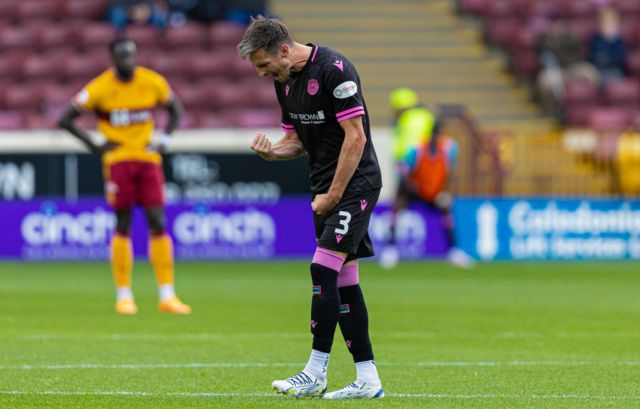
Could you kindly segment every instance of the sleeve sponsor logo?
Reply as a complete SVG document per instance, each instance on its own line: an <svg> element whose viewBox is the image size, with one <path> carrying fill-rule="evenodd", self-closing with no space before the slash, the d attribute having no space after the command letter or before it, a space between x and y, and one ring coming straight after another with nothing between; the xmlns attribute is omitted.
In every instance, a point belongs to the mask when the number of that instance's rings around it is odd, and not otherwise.
<svg viewBox="0 0 640 409"><path fill-rule="evenodd" d="M338 99L345 99L357 94L358 90L357 84L353 81L347 81L340 84L335 88L333 92L333 96Z"/></svg>

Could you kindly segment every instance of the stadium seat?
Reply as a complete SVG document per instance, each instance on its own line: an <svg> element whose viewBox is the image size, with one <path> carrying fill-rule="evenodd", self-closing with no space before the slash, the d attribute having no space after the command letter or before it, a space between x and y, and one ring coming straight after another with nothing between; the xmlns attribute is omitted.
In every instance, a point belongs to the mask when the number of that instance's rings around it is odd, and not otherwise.
<svg viewBox="0 0 640 409"><path fill-rule="evenodd" d="M193 53L189 59L189 64L185 65L184 73L193 78L199 78L209 76L217 76L224 75L228 70L228 62L224 53L216 53L210 50L205 50Z"/></svg>
<svg viewBox="0 0 640 409"><path fill-rule="evenodd" d="M241 40L244 32L244 26L235 23L223 22L217 22L212 24L209 30L209 40L214 48L228 47L232 47L235 49L236 44Z"/></svg>
<svg viewBox="0 0 640 409"><path fill-rule="evenodd" d="M536 16L541 17L546 17L552 15L560 15L564 12L561 1L556 0L529 0L524 2L520 10L520 14L529 18Z"/></svg>
<svg viewBox="0 0 640 409"><path fill-rule="evenodd" d="M629 125L630 121L629 111L622 108L613 108L599 107L591 112L589 117L588 124L593 129L609 131L609 130L614 131L622 130Z"/></svg>
<svg viewBox="0 0 640 409"><path fill-rule="evenodd" d="M32 22L36 20L50 20L59 18L63 14L62 5L58 0L29 0L25 1L23 0L16 3L15 14L16 18L21 21L27 21Z"/></svg>
<svg viewBox="0 0 640 409"><path fill-rule="evenodd" d="M96 76L108 68L110 62L107 49L102 51L84 54L77 54L69 56L69 58L65 58L62 64L62 74L70 81L87 80Z"/></svg>
<svg viewBox="0 0 640 409"><path fill-rule="evenodd" d="M485 7L483 14L487 17L492 18L504 18L516 16L520 10L520 5L518 1L508 0L491 0L486 2Z"/></svg>
<svg viewBox="0 0 640 409"><path fill-rule="evenodd" d="M565 0L564 14L570 19L581 18L588 18L595 19L597 9L595 3L591 1L579 0Z"/></svg>
<svg viewBox="0 0 640 409"><path fill-rule="evenodd" d="M202 107L206 105L208 100L207 94L205 90L200 87L196 85L192 85L188 83L171 83L172 87L175 91L179 99L180 99L187 109L192 109Z"/></svg>
<svg viewBox="0 0 640 409"><path fill-rule="evenodd" d="M13 50L15 51L2 53L2 57L0 59L0 78L11 79L16 79L20 77L22 72L22 66L26 58L27 58L27 54L22 50Z"/></svg>
<svg viewBox="0 0 640 409"><path fill-rule="evenodd" d="M34 29L34 26L29 25L25 26L10 26L0 27L0 51L12 49L31 49L37 42L37 33Z"/></svg>
<svg viewBox="0 0 640 409"><path fill-rule="evenodd" d="M99 48L106 48L116 37L116 31L113 25L106 23L92 23L90 24L84 24L78 25L75 29L75 34L78 39L80 45L84 46L86 49Z"/></svg>
<svg viewBox="0 0 640 409"><path fill-rule="evenodd" d="M200 49L206 46L207 44L206 28L202 25L195 23L189 23L183 26L175 28L171 28L166 31L163 41L164 45L173 49L183 49L187 48L194 49Z"/></svg>
<svg viewBox="0 0 640 409"><path fill-rule="evenodd" d="M37 44L39 48L46 51L53 48L64 47L76 42L72 28L65 25L53 23L54 24L49 23L40 25L37 36Z"/></svg>
<svg viewBox="0 0 640 409"><path fill-rule="evenodd" d="M230 123L235 126L247 128L276 127L280 122L280 114L277 110L269 109L231 109L223 111L222 116Z"/></svg>
<svg viewBox="0 0 640 409"><path fill-rule="evenodd" d="M571 126L576 127L584 127L588 125L590 116L593 111L600 107L596 104L582 104L568 104L565 106L566 114L565 112L566 123Z"/></svg>
<svg viewBox="0 0 640 409"><path fill-rule="evenodd" d="M613 81L607 84L604 91L605 100L607 104L629 107L638 106L640 103L640 85L637 78L624 79Z"/></svg>
<svg viewBox="0 0 640 409"><path fill-rule="evenodd" d="M521 25L519 20L511 18L502 18L500 19L493 19L489 20L487 30L487 36L490 43L500 46L506 46L511 45L517 32Z"/></svg>
<svg viewBox="0 0 640 409"><path fill-rule="evenodd" d="M21 74L23 79L28 80L43 78L55 79L62 66L62 61L59 54L55 52L41 55L39 54L32 54L23 62Z"/></svg>
<svg viewBox="0 0 640 409"><path fill-rule="evenodd" d="M16 112L10 111L0 111L0 130L5 130L5 131L22 129L24 125L23 120L20 114Z"/></svg>
<svg viewBox="0 0 640 409"><path fill-rule="evenodd" d="M628 53L627 62L630 71L633 77L640 78L640 50L635 50Z"/></svg>
<svg viewBox="0 0 640 409"><path fill-rule="evenodd" d="M27 84L11 84L4 89L4 105L11 110L22 111L33 110L37 109L42 101L42 99L38 88Z"/></svg>
<svg viewBox="0 0 640 409"><path fill-rule="evenodd" d="M614 3L615 8L619 11L622 16L640 16L640 3L636 0L615 0Z"/></svg>
<svg viewBox="0 0 640 409"><path fill-rule="evenodd" d="M62 16L69 19L82 21L87 20L96 20L106 16L107 0L63 0L62 12Z"/></svg>
<svg viewBox="0 0 640 409"><path fill-rule="evenodd" d="M222 128L230 126L229 122L220 114L211 110L207 110L205 111L196 111L195 115L196 115L197 126L201 128Z"/></svg>
<svg viewBox="0 0 640 409"><path fill-rule="evenodd" d="M518 29L515 33L510 44L512 48L519 49L524 49L535 50L537 41L539 34L534 31L529 27L523 26Z"/></svg>
<svg viewBox="0 0 640 409"><path fill-rule="evenodd" d="M149 26L128 26L125 31L126 37L130 39L136 43L139 50L144 49L148 47L154 47L159 45L161 40L161 31Z"/></svg>
<svg viewBox="0 0 640 409"><path fill-rule="evenodd" d="M573 81L566 84L565 91L565 100L566 104L572 106L580 104L585 105L593 105L598 103L599 95L598 86L587 81Z"/></svg>
<svg viewBox="0 0 640 409"><path fill-rule="evenodd" d="M575 18L568 21L568 23L572 33L584 44L592 37L596 30L596 23L595 19L591 18Z"/></svg>
<svg viewBox="0 0 640 409"><path fill-rule="evenodd" d="M526 77L531 77L535 75L538 71L540 67L539 59L537 53L532 50L525 50L517 50L512 53L512 67L514 72L519 75Z"/></svg>
<svg viewBox="0 0 640 409"><path fill-rule="evenodd" d="M9 20L15 20L16 18L18 0L2 0L0 3L0 16Z"/></svg>
<svg viewBox="0 0 640 409"><path fill-rule="evenodd" d="M189 60L185 61L183 58L179 58L173 53L169 53L157 52L150 56L150 64L149 68L154 70L165 76L169 77L176 74L180 74L182 77L183 69L184 65L189 63Z"/></svg>
<svg viewBox="0 0 640 409"><path fill-rule="evenodd" d="M486 6L487 0L460 0L460 10L467 13L477 14L478 15L482 13Z"/></svg>

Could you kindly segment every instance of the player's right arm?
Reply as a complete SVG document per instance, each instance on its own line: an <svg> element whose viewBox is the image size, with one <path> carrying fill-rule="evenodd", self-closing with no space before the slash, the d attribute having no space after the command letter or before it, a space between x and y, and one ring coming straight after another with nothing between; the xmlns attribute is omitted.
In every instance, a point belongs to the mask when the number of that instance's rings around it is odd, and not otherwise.
<svg viewBox="0 0 640 409"><path fill-rule="evenodd" d="M306 152L297 134L288 132L275 144L272 144L266 135L259 133L252 140L250 147L254 151L265 160L287 160L296 158L305 154Z"/></svg>
<svg viewBox="0 0 640 409"><path fill-rule="evenodd" d="M100 154L117 146L112 142L108 142L98 146L92 139L88 132L80 128L75 124L75 120L85 112L91 111L96 107L100 91L100 85L94 80L75 96L73 100L62 114L58 122L58 126L62 129L66 130L82 142L92 153Z"/></svg>
<svg viewBox="0 0 640 409"><path fill-rule="evenodd" d="M61 116L58 122L58 126L62 129L66 130L78 139L93 153L100 154L105 150L106 146L100 146L93 142L88 132L78 127L75 123L75 119L82 115L82 111L74 105L70 103Z"/></svg>

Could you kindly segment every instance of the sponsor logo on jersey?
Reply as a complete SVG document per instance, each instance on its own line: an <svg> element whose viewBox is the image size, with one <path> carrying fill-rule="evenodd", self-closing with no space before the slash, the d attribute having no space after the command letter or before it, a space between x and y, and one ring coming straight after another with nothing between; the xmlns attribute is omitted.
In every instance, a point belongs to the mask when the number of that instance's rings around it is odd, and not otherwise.
<svg viewBox="0 0 640 409"><path fill-rule="evenodd" d="M314 113L309 114L305 113L289 113L290 118L293 120L298 120L302 124L306 125L311 124L321 124L325 123L325 113L321 110Z"/></svg>
<svg viewBox="0 0 640 409"><path fill-rule="evenodd" d="M307 87L307 91L309 95L313 96L317 94L320 88L319 85L318 81L315 79L310 79L308 82Z"/></svg>
<svg viewBox="0 0 640 409"><path fill-rule="evenodd" d="M345 99L352 96L357 94L358 90L357 84L353 81L347 81L340 84L334 89L333 94L335 98L340 99Z"/></svg>

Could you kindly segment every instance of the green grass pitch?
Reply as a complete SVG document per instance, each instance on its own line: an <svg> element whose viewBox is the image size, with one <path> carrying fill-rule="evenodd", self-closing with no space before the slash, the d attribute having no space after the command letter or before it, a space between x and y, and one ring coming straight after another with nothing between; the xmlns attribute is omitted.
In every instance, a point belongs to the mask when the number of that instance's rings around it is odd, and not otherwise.
<svg viewBox="0 0 640 409"><path fill-rule="evenodd" d="M408 263L386 272L373 263L362 263L361 280L369 308L372 337L379 370L387 395L380 401L357 402L293 399L272 394L270 386L272 379L286 378L301 369L309 356L311 340L308 328L311 288L307 264L300 262L235 263L180 263L177 267L178 294L195 309L191 316L170 316L157 313L155 285L148 264L137 263L133 284L140 311L137 316L123 317L113 313L113 290L108 264L54 264L0 263L0 408L298 408L303 407L343 408L640 408L640 270L637 263L482 264L467 272L442 263ZM338 329L329 368L330 391L354 380L354 368Z"/></svg>

